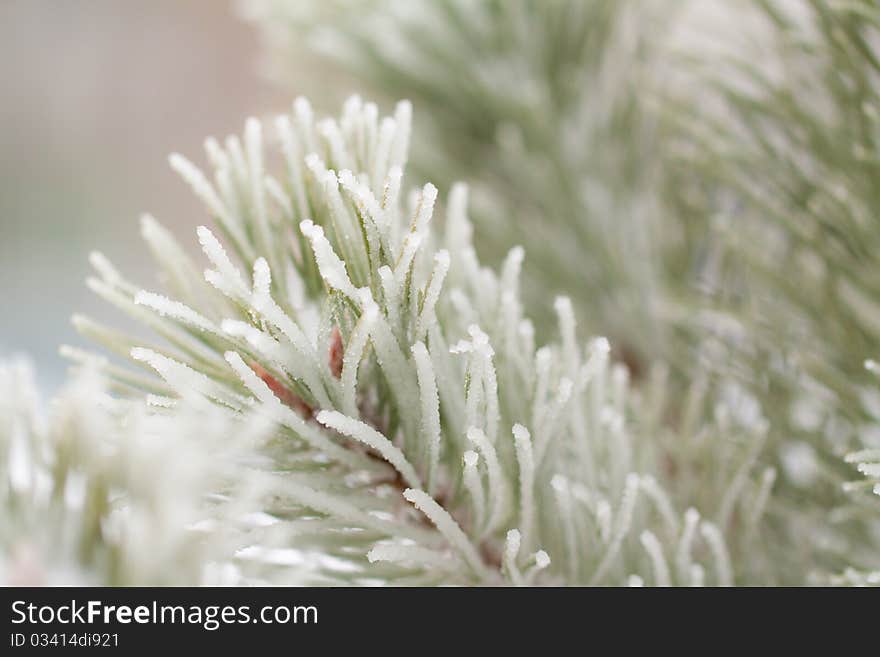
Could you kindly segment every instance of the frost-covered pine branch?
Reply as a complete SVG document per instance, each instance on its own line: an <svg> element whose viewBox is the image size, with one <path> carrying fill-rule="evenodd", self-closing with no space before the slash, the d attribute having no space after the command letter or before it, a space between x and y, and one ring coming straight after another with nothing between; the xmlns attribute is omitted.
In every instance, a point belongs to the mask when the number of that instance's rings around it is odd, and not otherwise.
<svg viewBox="0 0 880 657"><path fill-rule="evenodd" d="M871 216L875 209L877 11L870 2L753 3L768 28L759 41L775 68L712 55L702 89L717 93L708 107L691 102L694 87L671 86L654 105L670 147L644 167L649 122L638 87L658 54L629 2L369 3L358 6L250 0L286 35L293 24L386 94L412 93L426 128L410 133L411 105L403 101L385 118L376 105L351 97L338 119L317 119L304 99L270 124L248 119L243 135L205 141L206 171L179 154L169 161L207 207L214 225L196 231L203 254L194 260L153 217L143 216L141 232L160 269L163 291L130 282L101 254L93 254L92 290L154 331L149 343L82 316L73 319L80 332L128 362L127 366L68 347L63 352L84 369L44 417L19 366L0 366L0 577L12 582L107 583L768 585L805 583L877 584L880 567L876 489L879 398L859 366L865 354L878 354ZM579 327L608 329L612 338L585 339ZM485 267L476 248L495 254L500 266ZM509 239L524 243L518 246L499 257L498 246ZM407 188L429 171L437 184ZM404 179L412 141L416 174ZM578 299L552 295L557 287L578 291ZM474 180L473 205L459 176Z"/></svg>
<svg viewBox="0 0 880 657"><path fill-rule="evenodd" d="M208 268L193 262L154 219L145 216L141 232L157 258L168 290L156 293L129 282L99 253L91 257L98 275L88 283L96 293L154 329L161 342L149 345L81 316L74 321L82 333L160 377L151 378L108 364L104 373L121 388L141 394L150 414L165 418L171 440L188 441L188 431L174 429L177 415L197 410L233 421L259 421L268 426L237 465L267 487L256 508L269 528L226 556L238 571L257 561L266 581L304 578L283 573L285 564L301 574L304 555L311 555L308 581L413 584L722 584L772 581L776 546L760 540L774 477L755 460L767 430L758 405L742 390L723 393L704 381L691 386L680 419L671 420L666 373L661 367L636 391L625 366L610 359L607 339L581 340L570 300L557 298L558 339L540 346L520 300L519 279L525 251L514 247L498 272L480 265L471 242L466 186L455 184L443 204L431 183L406 193L403 183L410 131L410 105L399 102L392 117L380 117L377 106L354 97L346 103L339 119L317 119L302 98L267 128L250 118L241 137L205 141L211 176L178 154L169 160L206 205L217 227L197 230ZM219 445L229 429L206 424L200 432ZM269 169L278 153L281 169Z"/></svg>

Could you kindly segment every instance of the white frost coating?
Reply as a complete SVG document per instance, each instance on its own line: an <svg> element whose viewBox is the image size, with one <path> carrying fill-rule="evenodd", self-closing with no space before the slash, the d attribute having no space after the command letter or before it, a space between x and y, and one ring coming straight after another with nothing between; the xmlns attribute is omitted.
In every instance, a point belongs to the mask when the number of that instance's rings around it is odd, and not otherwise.
<svg viewBox="0 0 880 657"><path fill-rule="evenodd" d="M524 579L527 585L533 584L535 578L540 571L550 567L551 561L549 554L543 550L539 550L532 554L528 561L527 568L524 574Z"/></svg>
<svg viewBox="0 0 880 657"><path fill-rule="evenodd" d="M707 521L703 521L700 526L701 534L709 545L714 558L717 581L718 586L732 586L733 582L733 577L730 559L723 537L717 526L712 523Z"/></svg>
<svg viewBox="0 0 880 657"><path fill-rule="evenodd" d="M403 172L399 166L394 166L389 169L383 188L382 202L383 214L383 222L386 226L390 226L394 218L392 214L396 210L401 188Z"/></svg>
<svg viewBox="0 0 880 657"><path fill-rule="evenodd" d="M434 255L434 265L425 294L421 311L417 321L416 338L423 338L427 332L437 321L435 309L446 277L450 266L450 260L449 251L441 250Z"/></svg>
<svg viewBox="0 0 880 657"><path fill-rule="evenodd" d="M197 399L197 395L211 395L215 387L213 383L208 377L184 364L148 349L139 347L131 348L130 356L135 360L146 363L156 371L177 393L192 400Z"/></svg>
<svg viewBox="0 0 880 657"><path fill-rule="evenodd" d="M616 515L616 519L611 540L603 558L596 570L592 579L593 584L597 583L605 576L618 555L623 541L630 529L632 522L633 513L638 495L639 487L639 476L631 472L626 478L624 489L619 509Z"/></svg>
<svg viewBox="0 0 880 657"><path fill-rule="evenodd" d="M515 445L517 460L519 465L520 501L520 528L526 548L532 545L535 508L534 493L535 465L530 432L523 425L515 424L512 429Z"/></svg>
<svg viewBox="0 0 880 657"><path fill-rule="evenodd" d="M535 566L540 570L547 568L551 564L551 560L547 552L543 550L538 550L534 555Z"/></svg>
<svg viewBox="0 0 880 657"><path fill-rule="evenodd" d="M197 229L197 236L205 254L216 268L218 273L226 283L227 288L235 291L239 298L248 298L248 289L240 271L231 261L222 245L208 228L200 225Z"/></svg>
<svg viewBox="0 0 880 657"><path fill-rule="evenodd" d="M372 427L360 421L344 415L337 411L320 411L316 417L318 422L356 440L374 449L401 474L409 486L421 488L420 478L401 450L396 447L384 436Z"/></svg>
<svg viewBox="0 0 880 657"><path fill-rule="evenodd" d="M271 272L264 259L258 258L254 264L254 289L252 297L252 307L258 312L269 322L277 327L284 335L293 347L297 351L306 359L310 366L305 368L303 375L306 383L316 396L319 403L322 407L328 407L332 405L326 392L320 382L321 363L318 359L315 349L303 331L275 302L269 292L271 281Z"/></svg>
<svg viewBox="0 0 880 657"><path fill-rule="evenodd" d="M486 533L490 533L500 526L504 520L508 509L509 494L506 482L494 447L480 429L471 426L466 433L467 439L474 444L486 462L489 488L489 497L491 501L491 511L486 527Z"/></svg>
<svg viewBox="0 0 880 657"><path fill-rule="evenodd" d="M504 551L504 555L506 559L516 560L521 546L521 532L515 528L507 531Z"/></svg>
<svg viewBox="0 0 880 657"><path fill-rule="evenodd" d="M492 360L494 353L488 337L476 324L469 326L468 331L471 337L470 341L462 340L450 349L451 354L469 354L467 375L469 382L466 392L466 421L469 426L485 425L485 432L492 444L496 442L499 418L499 409L497 376ZM480 410L484 403L485 407L481 414Z"/></svg>
<svg viewBox="0 0 880 657"><path fill-rule="evenodd" d="M395 295L402 292L407 278L412 267L414 259L422 243L422 235L415 233L409 233L406 237L394 270Z"/></svg>
<svg viewBox="0 0 880 657"><path fill-rule="evenodd" d="M503 554L503 565L514 584L521 585L524 583L522 575L516 563L521 544L521 532L516 529L512 529L507 532Z"/></svg>
<svg viewBox="0 0 880 657"><path fill-rule="evenodd" d="M464 485L470 496L473 504L474 516L472 524L478 535L481 531L485 520L485 493L483 487L481 478L477 468L479 460L479 455L475 452L471 450L467 450L462 454L463 464L463 479Z"/></svg>
<svg viewBox="0 0 880 657"><path fill-rule="evenodd" d="M205 341L195 339L185 328L167 320L150 308L135 304L133 298L137 291L128 284L124 284L124 288L111 286L102 280L91 277L86 282L88 287L104 299L146 324L186 355L191 356L204 364L221 364L216 351L207 345Z"/></svg>
<svg viewBox="0 0 880 657"><path fill-rule="evenodd" d="M383 284L391 291L390 295L386 292L386 301L391 302L388 307L394 307L395 316L393 319L389 314L389 320L399 321L396 317L399 311L407 311L405 307L398 307L405 305L408 296L412 303L418 296L407 288L408 280L411 284L411 273L414 261L422 242L422 236L415 233L407 233L400 254L397 259L393 273L393 281L387 282L383 276Z"/></svg>
<svg viewBox="0 0 880 657"><path fill-rule="evenodd" d="M594 373L600 370L606 366L611 349L609 341L604 337L599 337L592 339L588 344L589 358L587 364Z"/></svg>
<svg viewBox="0 0 880 657"><path fill-rule="evenodd" d="M298 367L292 367L284 356L288 355L280 343L271 336L250 324L239 320L224 319L221 323L220 329L228 335L235 337L243 337L247 343L279 367L287 371L299 372L303 368L303 362L297 363Z"/></svg>
<svg viewBox="0 0 880 657"><path fill-rule="evenodd" d="M425 492L417 489L409 488L403 492L403 497L418 509L433 523L454 549L458 551L474 572L483 578L488 578L487 570L475 548L470 542L461 528L447 511Z"/></svg>
<svg viewBox="0 0 880 657"><path fill-rule="evenodd" d="M498 426L500 418L497 375L493 361L494 351L489 343L488 338L484 333L480 332L485 339L485 343L481 345L479 353L483 361L483 370L486 406L486 432L491 442L495 442L498 432Z"/></svg>
<svg viewBox="0 0 880 657"><path fill-rule="evenodd" d="M148 394L145 401L147 405L159 408L174 408L178 401L173 398L165 396L153 394Z"/></svg>
<svg viewBox="0 0 880 657"><path fill-rule="evenodd" d="M339 173L338 179L342 187L349 195L361 211L364 217L379 226L382 221L382 209L377 199L368 186L360 182L350 170L344 170Z"/></svg>
<svg viewBox="0 0 880 657"><path fill-rule="evenodd" d="M587 347L588 355L587 360L581 369L579 374L578 389L583 389L597 374L601 372L607 367L608 359L610 352L610 344L606 337L597 337L590 341Z"/></svg>
<svg viewBox="0 0 880 657"><path fill-rule="evenodd" d="M270 267L265 259L261 257L254 262L253 271L253 294L255 305L259 306L263 302L271 296L271 282L272 280Z"/></svg>
<svg viewBox="0 0 880 657"><path fill-rule="evenodd" d="M358 302L357 290L352 283L348 276L345 263L337 256L330 243L325 236L322 228L316 225L310 220L305 220L300 223L300 228L303 234L311 243L321 275L324 280L330 288L338 290L347 296L354 302Z"/></svg>
<svg viewBox="0 0 880 657"><path fill-rule="evenodd" d="M608 355L611 349L610 344L607 338L599 335L590 342L590 349L592 353Z"/></svg>
<svg viewBox="0 0 880 657"><path fill-rule="evenodd" d="M426 183L422 189L419 199L417 210L412 221L411 230L415 234L420 235L426 230L428 224L432 218L434 206L438 192L437 188L432 183Z"/></svg>
<svg viewBox="0 0 880 657"><path fill-rule="evenodd" d="M667 587L671 585L670 573L667 562L662 552L662 548L660 542L652 532L645 530L640 534L640 542L648 554L651 561L654 574L655 585L661 587Z"/></svg>
<svg viewBox="0 0 880 657"><path fill-rule="evenodd" d="M357 376L360 363L363 358L372 329L378 313L376 306L372 305L363 312L351 334L343 356L343 363L341 376L342 398L342 407L347 415L354 416L358 414L357 403Z"/></svg>
<svg viewBox="0 0 880 657"><path fill-rule="evenodd" d="M429 492L433 494L436 483L436 474L439 457L441 434L440 409L440 403L434 369L428 351L423 342L417 342L411 347L415 363L420 395L421 409L421 430L423 441L427 445L428 457L427 479Z"/></svg>
<svg viewBox="0 0 880 657"><path fill-rule="evenodd" d="M476 467L479 461L479 454L471 450L466 450L463 454L463 462L466 467Z"/></svg>
<svg viewBox="0 0 880 657"><path fill-rule="evenodd" d="M391 326L400 326L400 317L399 298L394 274L389 266L383 265L378 270L386 314L388 321Z"/></svg>
<svg viewBox="0 0 880 657"><path fill-rule="evenodd" d="M368 266L368 258L363 246L360 223L355 215L345 203L340 192L338 178L334 171L324 171L322 175L317 173L318 179L322 183L325 201L330 213L332 225L337 239L337 245L342 254L342 262L350 267L350 275L357 278L359 274L367 274L360 269ZM307 158L307 163L312 162L315 158Z"/></svg>
<svg viewBox="0 0 880 657"><path fill-rule="evenodd" d="M548 412L548 405L547 400L549 384L549 374L552 356L551 350L547 347L542 347L535 352L534 361L535 385L534 400L532 406L532 422L534 426L540 427L544 426L546 416Z"/></svg>
<svg viewBox="0 0 880 657"><path fill-rule="evenodd" d="M376 544L367 554L367 558L371 563L380 562L386 562L420 567L430 569L438 569L448 573L455 573L462 565L457 557L439 553L433 550L415 545L383 544Z"/></svg>
<svg viewBox="0 0 880 657"><path fill-rule="evenodd" d="M346 170L339 173L339 180L343 189L354 203L362 219L362 224L366 235L371 267L375 269L379 266L381 253L383 249L387 255L390 251L389 237L383 221L384 213L373 193L367 185L357 180L351 171Z"/></svg>
<svg viewBox="0 0 880 657"><path fill-rule="evenodd" d="M570 379L564 377L559 380L558 388L551 404L547 407L544 424L542 427L536 447L536 459L537 463L543 463L548 448L552 441L556 437L558 428L568 416L565 412L565 406L572 399L573 384Z"/></svg>
<svg viewBox="0 0 880 657"><path fill-rule="evenodd" d="M151 308L161 315L175 319L191 326L212 334L219 334L217 327L207 319L188 306L180 302L169 299L162 295L141 290L136 294L134 300L135 304Z"/></svg>

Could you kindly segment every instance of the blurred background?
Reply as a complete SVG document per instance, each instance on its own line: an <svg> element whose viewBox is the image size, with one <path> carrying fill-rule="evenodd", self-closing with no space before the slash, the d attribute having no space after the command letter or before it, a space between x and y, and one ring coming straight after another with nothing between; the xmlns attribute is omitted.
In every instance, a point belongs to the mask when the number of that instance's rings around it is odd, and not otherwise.
<svg viewBox="0 0 880 657"><path fill-rule="evenodd" d="M3 314L0 323L0 358L22 353L34 361L44 393L53 391L63 379L68 364L57 354L59 343L85 344L70 326L69 315L78 310L122 326L120 314L90 293L84 284L90 250L99 249L136 281L156 287L148 253L140 241L138 219L142 211L151 213L180 237L183 244L196 249L193 228L207 219L201 205L167 165L167 154L177 150L201 164L204 137L240 131L244 117L286 106L290 95L276 91L256 73L259 45L257 31L235 16L231 3L214 0L154 0L134 3L115 0L3 0L0 4L0 286Z"/></svg>

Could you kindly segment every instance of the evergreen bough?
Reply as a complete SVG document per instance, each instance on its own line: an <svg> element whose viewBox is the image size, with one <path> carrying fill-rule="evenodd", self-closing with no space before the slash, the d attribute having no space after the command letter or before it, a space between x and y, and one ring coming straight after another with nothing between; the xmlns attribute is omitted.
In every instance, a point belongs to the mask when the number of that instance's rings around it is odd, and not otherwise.
<svg viewBox="0 0 880 657"><path fill-rule="evenodd" d="M861 364L878 349L870 217L875 208L878 10L868 0L747 3L766 27L755 47L765 59L701 53L671 54L641 3L587 2L291 3L285 0L251 0L243 5L277 36L296 31L381 94L413 97L424 127L411 137L408 101L382 119L377 105L350 97L339 118L318 120L302 98L269 126L250 118L241 137L205 141L210 176L178 154L170 162L204 202L215 225L197 230L207 269L149 215L140 224L166 288L158 293L127 281L103 255L93 254L92 290L155 331L149 344L82 316L73 319L80 332L141 369L67 346L62 351L83 370L44 414L22 364L0 366L0 578L10 583L547 584L878 584L878 397ZM467 189L457 178L473 179L477 221L471 225ZM685 78L658 90L669 63ZM578 324L611 336L583 340ZM547 297L555 289L578 293L574 300ZM403 181L412 139L415 171ZM499 266L482 266L474 245Z"/></svg>
<svg viewBox="0 0 880 657"><path fill-rule="evenodd" d="M735 399L704 420L705 388L694 385L682 420L670 426L662 369L651 384L633 391L625 366L610 361L607 339L580 340L571 303L565 296L555 300L559 338L540 347L518 297L523 248L512 249L499 272L480 265L474 252L463 184L450 190L442 226L434 214L438 191L429 183L407 195L402 186L410 119L409 103L398 104L393 117L380 118L376 105L349 99L339 120L316 120L304 99L274 123L271 141L257 119L248 120L243 137L205 143L214 181L178 154L170 161L210 210L217 232L201 226L197 234L209 266L203 273L153 218L143 217L142 232L158 261L169 296L132 285L99 253L91 256L98 275L88 283L96 293L154 329L164 342L148 345L82 316L74 319L81 332L159 376L153 379L67 347L67 355L101 372L117 389L133 392L137 411L161 420L168 441L183 448L194 441L205 452L195 458L172 446L156 469L185 458L197 481L218 481L189 500L207 516L179 530L196 533L212 554L228 538L224 564L243 581L531 584L695 584L761 580L764 563L750 552L772 481L772 470L755 478L754 446L762 441L767 426L755 408ZM114 504L131 511L130 522L141 520L124 481ZM141 569L103 572L110 581L141 581ZM98 531L87 540L125 552L114 536ZM269 173L267 140L281 156L281 171ZM137 438L141 428L130 421L121 431ZM221 511L225 528L205 522ZM252 427L244 447L239 434ZM727 531L736 515L739 531Z"/></svg>

